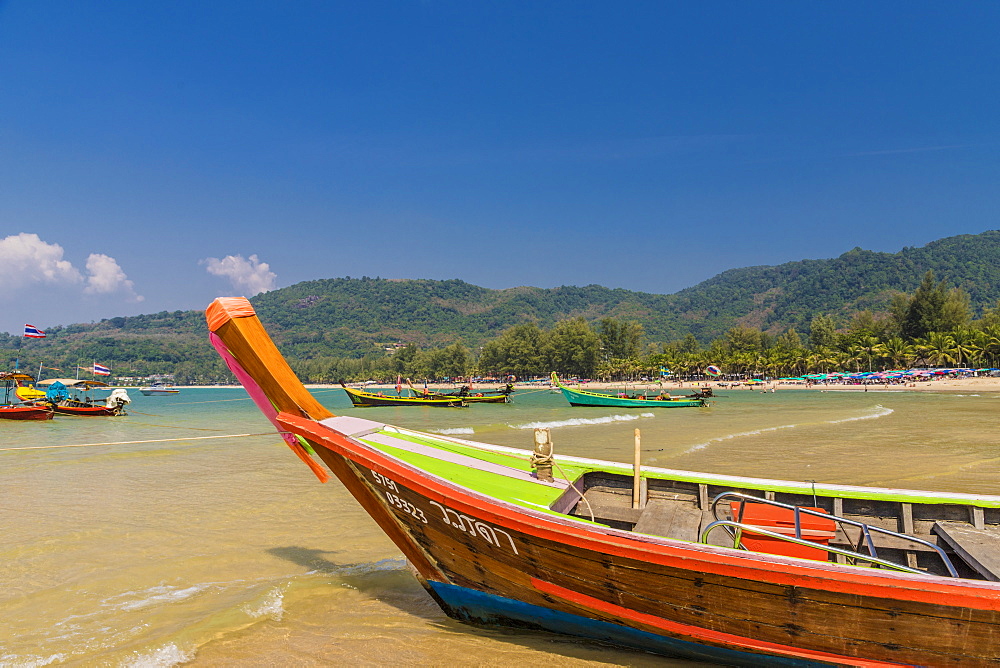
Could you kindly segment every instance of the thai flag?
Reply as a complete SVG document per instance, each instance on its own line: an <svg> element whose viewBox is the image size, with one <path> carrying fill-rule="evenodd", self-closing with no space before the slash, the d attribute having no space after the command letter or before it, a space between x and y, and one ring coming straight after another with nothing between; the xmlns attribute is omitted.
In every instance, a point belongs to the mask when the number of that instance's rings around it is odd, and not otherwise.
<svg viewBox="0 0 1000 668"><path fill-rule="evenodd" d="M93 363L92 373L96 375L109 376L111 375L111 371L108 367L95 363Z"/></svg>
<svg viewBox="0 0 1000 668"><path fill-rule="evenodd" d="M23 336L29 338L45 338L45 332L39 329L34 326L29 324L24 324L24 332Z"/></svg>

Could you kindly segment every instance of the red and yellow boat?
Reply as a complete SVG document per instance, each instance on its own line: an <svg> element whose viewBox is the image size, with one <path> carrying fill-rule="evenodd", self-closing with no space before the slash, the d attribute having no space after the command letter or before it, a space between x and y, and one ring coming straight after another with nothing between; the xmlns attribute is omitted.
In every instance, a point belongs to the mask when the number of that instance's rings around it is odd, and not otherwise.
<svg viewBox="0 0 1000 668"><path fill-rule="evenodd" d="M356 417L334 416L308 393L276 350L246 299L217 299L207 310L211 341L295 453L325 482L331 470L412 564L421 584L450 617L478 624L540 629L592 638L660 653L734 665L789 666L868 665L995 666L1000 648L1000 497L794 482L641 467L550 453L544 434L537 432L534 452L414 431Z"/></svg>
<svg viewBox="0 0 1000 668"><path fill-rule="evenodd" d="M45 420L52 419L54 414L51 406L45 406L22 403L11 403L11 392L20 389L22 383L35 381L31 375L16 372L0 372L0 383L5 389L4 403L0 405L0 419L19 420Z"/></svg>
<svg viewBox="0 0 1000 668"><path fill-rule="evenodd" d="M53 418L54 413L51 407L28 405L8 404L0 405L0 419L23 420L47 420Z"/></svg>

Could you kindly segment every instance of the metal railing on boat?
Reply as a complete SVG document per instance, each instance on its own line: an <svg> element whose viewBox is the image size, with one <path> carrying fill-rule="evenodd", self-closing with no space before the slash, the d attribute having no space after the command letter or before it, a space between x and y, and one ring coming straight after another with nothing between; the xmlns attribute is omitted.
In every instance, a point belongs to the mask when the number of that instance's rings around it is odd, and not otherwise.
<svg viewBox="0 0 1000 668"><path fill-rule="evenodd" d="M711 508L716 520L705 527L700 534L699 542L707 543L710 532L721 526L734 538L734 548L747 549L742 544L742 536L744 532L844 556L849 559L858 560L910 573L928 574L924 571L903 565L879 557L872 536L873 532L922 545L937 553L943 562L951 577L960 577L950 559L941 547L922 539L843 517L738 492L724 492L714 497ZM829 520L841 525L849 525L860 529L857 547L853 550L844 549L807 539L802 537L802 523L801 518L803 514ZM795 536L769 530L765 527L742 522L747 505L760 503L793 511ZM741 501L738 516L733 519L720 519L718 509L719 503L726 498ZM868 555L859 551L863 546L867 548ZM844 530L844 535L850 541L848 534Z"/></svg>

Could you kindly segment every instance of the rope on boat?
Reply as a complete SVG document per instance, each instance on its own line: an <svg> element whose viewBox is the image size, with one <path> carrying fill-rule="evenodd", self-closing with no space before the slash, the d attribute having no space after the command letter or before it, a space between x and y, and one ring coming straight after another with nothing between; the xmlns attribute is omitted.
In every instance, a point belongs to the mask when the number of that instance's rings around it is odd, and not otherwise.
<svg viewBox="0 0 1000 668"><path fill-rule="evenodd" d="M131 441L96 443L55 445L41 446L28 446L9 448L0 448L0 451L35 450L46 449L71 448L100 446L123 445L170 442L214 439L237 438L257 436L271 436L275 432L267 432L263 433L254 433L221 435L188 437L184 438L160 439L155 439Z"/></svg>

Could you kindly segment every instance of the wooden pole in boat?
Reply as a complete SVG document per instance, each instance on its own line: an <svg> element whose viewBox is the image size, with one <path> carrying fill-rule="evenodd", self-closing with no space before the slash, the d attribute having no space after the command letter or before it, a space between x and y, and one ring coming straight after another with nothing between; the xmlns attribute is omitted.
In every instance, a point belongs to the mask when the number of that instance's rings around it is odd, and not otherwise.
<svg viewBox="0 0 1000 668"><path fill-rule="evenodd" d="M636 428L634 431L634 472L633 489L632 508L640 508L641 498L641 442L640 429Z"/></svg>
<svg viewBox="0 0 1000 668"><path fill-rule="evenodd" d="M548 428L536 428L534 431L534 449L531 459L531 465L536 471L536 477L540 480L547 482L553 482L552 470L553 466L553 446Z"/></svg>

